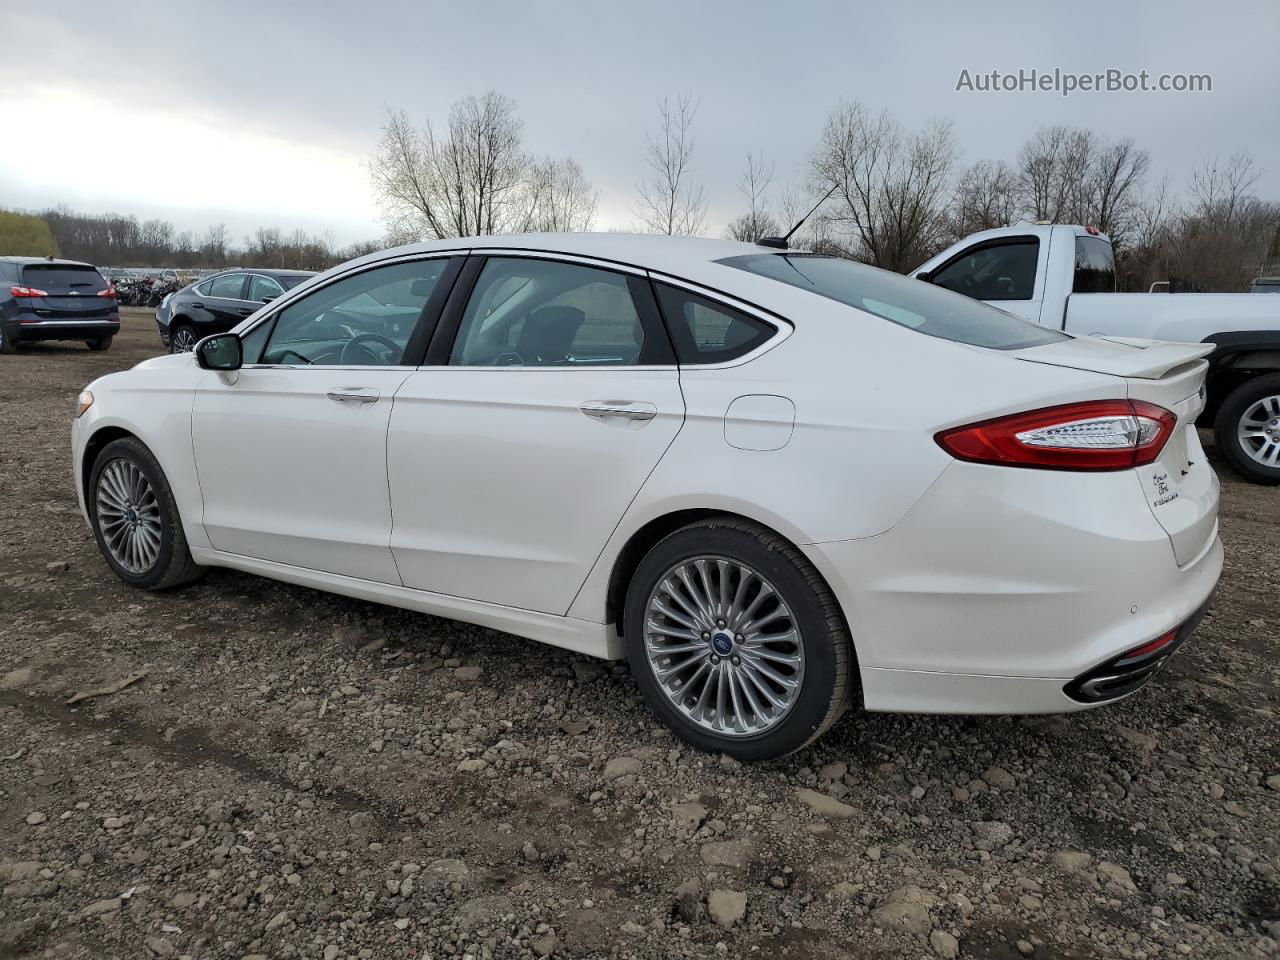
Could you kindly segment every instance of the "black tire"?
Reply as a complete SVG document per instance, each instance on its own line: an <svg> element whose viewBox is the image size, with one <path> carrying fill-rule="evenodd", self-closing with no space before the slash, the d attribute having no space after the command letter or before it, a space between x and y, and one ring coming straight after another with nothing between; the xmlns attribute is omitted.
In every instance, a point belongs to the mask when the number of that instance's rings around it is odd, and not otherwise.
<svg viewBox="0 0 1280 960"><path fill-rule="evenodd" d="M0 354L7 355L11 355L17 352L17 343L9 336L7 336L2 325L0 325Z"/></svg>
<svg viewBox="0 0 1280 960"><path fill-rule="evenodd" d="M190 350L178 350L178 343L182 334L189 335L191 347L201 338L193 325L189 323L180 322L170 326L169 347L170 353L177 353L190 352Z"/></svg>
<svg viewBox="0 0 1280 960"><path fill-rule="evenodd" d="M1251 482L1270 485L1280 484L1280 466L1269 466L1253 458L1238 434L1241 422L1250 408L1266 397L1280 397L1280 373L1255 377L1240 385L1227 396L1218 411L1215 421L1215 439L1218 450L1238 474ZM1274 437L1280 442L1280 429Z"/></svg>
<svg viewBox="0 0 1280 960"><path fill-rule="evenodd" d="M192 560L172 491L161 467L145 444L132 436L111 442L99 453L90 470L86 499L92 528L101 554L118 577L131 586L148 590L166 589L197 579L206 571ZM132 572L119 562L107 546L98 512L97 494L104 470L112 461L123 460L134 465L145 477L155 496L159 510L161 530L158 554L151 566L140 572Z"/></svg>
<svg viewBox="0 0 1280 960"><path fill-rule="evenodd" d="M113 341L113 336L108 336L87 340L86 343L90 351L99 352L105 352L109 349Z"/></svg>
<svg viewBox="0 0 1280 960"><path fill-rule="evenodd" d="M770 760L800 750L821 735L843 714L857 693L853 645L838 604L822 577L794 546L774 533L746 521L728 517L707 519L677 530L656 544L641 561L629 584L624 607L624 634L630 669L650 708L681 738L702 750L727 754L741 760ZM646 606L660 579L677 563L703 556L723 557L749 567L769 581L785 601L799 630L804 653L804 669L800 688L790 710L765 731L751 736L727 736L702 727L675 707L656 678L646 651Z"/></svg>

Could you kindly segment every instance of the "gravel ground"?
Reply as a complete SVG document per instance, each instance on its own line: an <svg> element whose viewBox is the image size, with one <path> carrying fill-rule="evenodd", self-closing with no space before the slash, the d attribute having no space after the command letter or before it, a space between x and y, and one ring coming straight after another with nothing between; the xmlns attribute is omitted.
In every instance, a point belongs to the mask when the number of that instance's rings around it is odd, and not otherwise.
<svg viewBox="0 0 1280 960"><path fill-rule="evenodd" d="M49 345L0 359L0 957L384 958L673 957L1275 957L1280 951L1280 764L1277 627L1280 615L1280 490L1244 485L1223 469L1227 564L1213 614L1149 689L1119 705L1069 717L967 719L851 714L815 746L781 762L749 766L688 750L654 722L622 665L602 664L498 633L222 571L176 593L134 593L108 573L76 508L68 467L68 421L76 392L94 376L130 365L160 349L147 313L129 310L112 351L93 355L79 345ZM134 679L127 687L69 704L70 698Z"/></svg>

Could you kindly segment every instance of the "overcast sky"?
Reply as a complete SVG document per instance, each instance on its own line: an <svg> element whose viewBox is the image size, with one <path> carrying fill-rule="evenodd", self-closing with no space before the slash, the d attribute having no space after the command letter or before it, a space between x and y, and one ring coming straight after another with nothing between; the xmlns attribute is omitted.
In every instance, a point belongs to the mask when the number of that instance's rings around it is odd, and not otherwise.
<svg viewBox="0 0 1280 960"><path fill-rule="evenodd" d="M908 127L939 117L952 119L963 162L1012 156L1038 125L1081 124L1110 137L1131 136L1152 155L1152 171L1181 189L1193 167L1207 157L1248 150L1265 171L1255 190L1266 199L1280 199L1280 2L1040 3L970 0L964 4L756 2L564 3L373 0L284 4L244 0L62 0L0 13L8 43L0 60L0 207L39 208L63 202L79 210L169 217L183 230L225 220L238 238L257 224L332 232L339 242L380 237L383 231L363 163L374 148L386 107L403 107L414 119L444 122L452 101L493 88L517 101L530 152L576 157L600 193L598 229L633 226L635 182L643 173L643 146L660 97L688 91L701 100L695 126L697 174L707 187L715 232L740 211L735 185L747 150L762 151L777 165L776 185L803 185L803 165L831 108L842 98L887 110ZM1210 93L957 93L959 74L1056 68L1081 74L1107 70L1212 75Z"/></svg>

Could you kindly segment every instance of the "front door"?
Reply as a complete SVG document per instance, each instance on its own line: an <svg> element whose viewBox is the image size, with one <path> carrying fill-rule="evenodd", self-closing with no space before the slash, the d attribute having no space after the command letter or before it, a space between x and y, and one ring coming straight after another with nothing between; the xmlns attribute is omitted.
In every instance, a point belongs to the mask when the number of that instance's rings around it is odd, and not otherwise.
<svg viewBox="0 0 1280 960"><path fill-rule="evenodd" d="M246 366L232 374L209 374L198 387L193 410L193 441L204 506L203 522L213 547L229 553L384 583L400 583L388 543L392 524L386 472L387 432L395 393L413 371L404 358L419 324L430 324L431 297L448 266L445 258L388 264L351 275L306 293L242 335Z"/></svg>
<svg viewBox="0 0 1280 960"><path fill-rule="evenodd" d="M646 278L577 262L511 255L486 258L447 353L409 377L397 395L390 423L389 476L394 517L391 546L405 586L563 616L614 529L681 427L685 411L674 359Z"/></svg>

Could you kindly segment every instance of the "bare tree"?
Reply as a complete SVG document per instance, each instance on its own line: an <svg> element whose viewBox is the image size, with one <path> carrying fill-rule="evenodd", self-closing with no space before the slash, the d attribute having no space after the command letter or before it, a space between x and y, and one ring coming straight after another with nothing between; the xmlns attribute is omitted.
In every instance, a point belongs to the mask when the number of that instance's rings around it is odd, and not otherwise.
<svg viewBox="0 0 1280 960"><path fill-rule="evenodd" d="M943 244L946 234L946 190L955 148L949 123L936 121L920 132L906 133L884 112L873 118L860 103L842 103L829 117L810 165L813 192L820 195L834 188L824 220L849 236L855 256L873 264L902 272L916 265Z"/></svg>
<svg viewBox="0 0 1280 960"><path fill-rule="evenodd" d="M1093 157L1095 142L1091 131L1058 125L1040 128L1020 151L1018 162L1023 206L1033 219L1060 222L1076 219L1086 204L1085 182Z"/></svg>
<svg viewBox="0 0 1280 960"><path fill-rule="evenodd" d="M200 243L200 253L205 263L211 266L223 266L227 261L227 254L230 243L230 233L225 223L219 223L208 227Z"/></svg>
<svg viewBox="0 0 1280 960"><path fill-rule="evenodd" d="M579 232L590 230L594 220L598 197L579 164L569 157L558 159L548 157L530 163L525 182L525 207L521 227L523 231L554 232L560 231Z"/></svg>
<svg viewBox="0 0 1280 960"><path fill-rule="evenodd" d="M1009 225L1014 222L1018 212L1018 176L1010 165L1004 161L990 161L982 160L966 169L957 183L951 216L950 228L951 238L957 240L975 232Z"/></svg>
<svg viewBox="0 0 1280 960"><path fill-rule="evenodd" d="M508 232L521 218L520 190L529 161L522 149L523 123L516 114L514 102L492 90L481 98L470 96L452 105L446 133L438 135L429 123L421 132L414 128L402 110L389 112L377 153L370 164L370 175L391 235L400 238L440 238Z"/></svg>
<svg viewBox="0 0 1280 960"><path fill-rule="evenodd" d="M747 210L728 225L727 232L730 238L742 241L753 242L765 236L774 236L781 232L778 220L774 217L769 208L767 192L774 178L774 164L765 162L763 154L757 157L749 151L746 156L746 167L739 181L739 190L748 202Z"/></svg>
<svg viewBox="0 0 1280 960"><path fill-rule="evenodd" d="M1125 138L1113 143L1101 145L1092 159L1086 179L1084 192L1086 205L1082 221L1093 225L1109 236L1117 246L1125 246L1132 228L1140 187L1150 163L1150 157L1146 151L1137 149L1132 138Z"/></svg>
<svg viewBox="0 0 1280 960"><path fill-rule="evenodd" d="M672 235L700 235L706 227L707 201L704 188L693 181L692 157L695 145L691 133L692 124L699 106L689 94L681 94L673 105L666 97L659 103L660 131L649 138L645 158L649 172L637 185L638 205L637 214L651 232Z"/></svg>
<svg viewBox="0 0 1280 960"><path fill-rule="evenodd" d="M1229 221L1237 214L1242 201L1260 177L1263 171L1255 169L1253 159L1244 153L1235 153L1224 162L1217 156L1205 161L1192 172L1189 191L1193 204L1193 215Z"/></svg>

